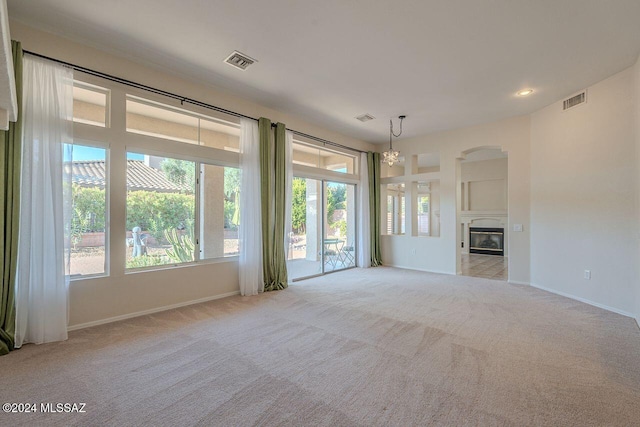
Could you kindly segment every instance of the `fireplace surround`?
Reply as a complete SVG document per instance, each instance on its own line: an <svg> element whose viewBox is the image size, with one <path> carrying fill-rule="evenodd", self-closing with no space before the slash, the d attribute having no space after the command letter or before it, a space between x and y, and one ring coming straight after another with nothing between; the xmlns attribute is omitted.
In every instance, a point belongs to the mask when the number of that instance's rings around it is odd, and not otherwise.
<svg viewBox="0 0 640 427"><path fill-rule="evenodd" d="M504 256L504 228L469 227L469 252L471 253Z"/></svg>

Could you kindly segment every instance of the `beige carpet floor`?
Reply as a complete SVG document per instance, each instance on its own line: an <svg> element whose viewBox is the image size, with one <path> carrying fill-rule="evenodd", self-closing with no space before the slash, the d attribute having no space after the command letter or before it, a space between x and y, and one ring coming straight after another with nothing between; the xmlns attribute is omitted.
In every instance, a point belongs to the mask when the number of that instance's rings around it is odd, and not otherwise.
<svg viewBox="0 0 640 427"><path fill-rule="evenodd" d="M640 332L634 320L536 289L493 280L440 275L387 268L365 270L356 269L296 283L287 290L250 297L233 297L70 333L69 341L38 346L28 345L0 359L0 402L86 402L86 414L0 414L0 426L68 425L97 426L305 426L448 425L640 426Z"/></svg>

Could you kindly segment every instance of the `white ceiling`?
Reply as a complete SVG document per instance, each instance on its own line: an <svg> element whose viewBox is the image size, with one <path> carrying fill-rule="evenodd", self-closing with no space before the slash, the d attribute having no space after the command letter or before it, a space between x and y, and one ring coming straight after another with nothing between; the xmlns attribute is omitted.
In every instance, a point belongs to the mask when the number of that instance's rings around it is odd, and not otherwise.
<svg viewBox="0 0 640 427"><path fill-rule="evenodd" d="M406 114L403 138L529 113L556 101L634 64L640 52L640 0L397 0L393 1L337 0L298 2L288 0L254 1L152 0L8 0L10 17L30 25L204 82L229 90L267 106L300 116L311 122L366 141L381 143L388 141L388 118ZM260 61L243 72L222 62L235 49ZM536 92L527 98L515 97L516 90L532 87ZM353 118L365 112L377 118L364 124Z"/></svg>

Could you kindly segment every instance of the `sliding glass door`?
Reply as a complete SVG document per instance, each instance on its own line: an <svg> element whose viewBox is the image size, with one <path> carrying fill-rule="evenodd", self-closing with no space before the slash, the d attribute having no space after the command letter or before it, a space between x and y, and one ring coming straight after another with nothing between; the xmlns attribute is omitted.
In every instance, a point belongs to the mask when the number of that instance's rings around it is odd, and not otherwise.
<svg viewBox="0 0 640 427"><path fill-rule="evenodd" d="M321 257L321 235L318 231L322 226L323 199L322 194L322 181L306 178L294 177L292 187L291 229L289 231L289 241L287 259L287 267L288 275L291 280L318 275L323 273Z"/></svg>
<svg viewBox="0 0 640 427"><path fill-rule="evenodd" d="M293 181L291 229L289 231L289 244L287 258L288 275L291 280L297 280L355 266L356 252L356 224L355 185L307 178L295 177Z"/></svg>
<svg viewBox="0 0 640 427"><path fill-rule="evenodd" d="M324 189L325 206L324 213L324 234L323 238L324 260L324 272L339 270L355 266L355 185L333 182L324 182Z"/></svg>

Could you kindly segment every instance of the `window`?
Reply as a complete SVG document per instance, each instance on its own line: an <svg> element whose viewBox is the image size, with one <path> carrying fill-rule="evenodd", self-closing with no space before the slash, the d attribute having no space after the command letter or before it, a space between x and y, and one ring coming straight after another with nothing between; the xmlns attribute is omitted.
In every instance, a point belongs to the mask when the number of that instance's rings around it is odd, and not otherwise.
<svg viewBox="0 0 640 427"><path fill-rule="evenodd" d="M238 168L219 166L168 157L129 152L127 156L127 243L128 247L126 265L127 269L187 263L239 254L238 239L240 172Z"/></svg>
<svg viewBox="0 0 640 427"><path fill-rule="evenodd" d="M387 234L393 234L394 226L394 196L390 195L387 195L387 208L386 213L387 211L386 218L387 225L386 230Z"/></svg>
<svg viewBox="0 0 640 427"><path fill-rule="evenodd" d="M196 199L195 194L196 181L195 162L175 159L167 157L151 156L138 153L127 153L127 188L126 211L127 252L126 269L171 264L176 264L195 261L196 240L194 236Z"/></svg>
<svg viewBox="0 0 640 427"><path fill-rule="evenodd" d="M126 100L127 117L127 132L163 138L186 143L206 146L231 151L239 151L239 127L230 123L202 117L194 113L130 96Z"/></svg>
<svg viewBox="0 0 640 427"><path fill-rule="evenodd" d="M387 225L386 229L388 234L405 234L405 188L404 184L387 184L386 188L387 198L386 215Z"/></svg>
<svg viewBox="0 0 640 427"><path fill-rule="evenodd" d="M109 95L109 90L104 88L81 82L75 81L73 89L73 122L87 124L97 126L106 127L108 122L107 118Z"/></svg>
<svg viewBox="0 0 640 427"><path fill-rule="evenodd" d="M428 236L430 233L430 223L429 219L430 215L430 195L418 195L417 200L417 215L418 235L424 235Z"/></svg>
<svg viewBox="0 0 640 427"><path fill-rule="evenodd" d="M239 168L216 166L203 163L200 168L201 173L200 186L200 259L208 259L239 255L238 233L241 172Z"/></svg>
<svg viewBox="0 0 640 427"><path fill-rule="evenodd" d="M74 176L73 194L74 210L71 273L75 278L118 272L189 264L238 256L240 251L238 234L240 186L239 153L240 124L238 119L221 114L213 116L203 114L197 106L173 106L165 98L134 89L121 96L122 87L90 76L87 81L74 81L74 133L76 137L103 143L74 146L74 157L66 160ZM326 224L314 223L315 249L306 250L305 256L330 260L320 270L334 270L354 266L356 250L355 225L355 195L359 156L306 141L294 141L294 172L308 175L307 184L315 180L317 194L309 190L307 196L316 198L299 205L310 211L304 215L313 215L312 209L322 209L315 216L325 220ZM307 235L307 223L297 228L293 250L300 252L304 247L300 240ZM323 253L323 239L333 243L335 255ZM113 115L127 119L116 128L109 120ZM118 178L110 192L109 176ZM117 256L109 257L110 247L116 249ZM114 216L110 217L109 206L113 206ZM109 157L119 160L109 165ZM126 181L126 191L119 191ZM126 256L121 254L126 243ZM113 242L109 242L109 227ZM120 94L112 97L111 90Z"/></svg>
<svg viewBox="0 0 640 427"><path fill-rule="evenodd" d="M70 147L73 156L65 162L65 172L71 175L72 184L71 217L71 227L70 277L75 278L84 276L105 274L107 270L106 266L107 258L106 248L107 236L107 184L108 170L106 149L79 144L75 144Z"/></svg>
<svg viewBox="0 0 640 427"><path fill-rule="evenodd" d="M343 173L355 174L355 157L346 154L320 147L295 141L293 144L293 164L297 164L307 166Z"/></svg>

